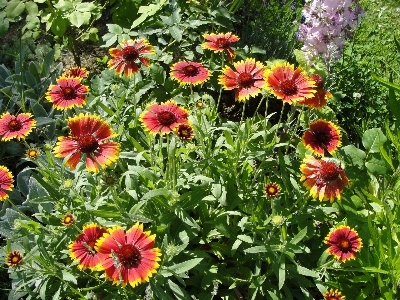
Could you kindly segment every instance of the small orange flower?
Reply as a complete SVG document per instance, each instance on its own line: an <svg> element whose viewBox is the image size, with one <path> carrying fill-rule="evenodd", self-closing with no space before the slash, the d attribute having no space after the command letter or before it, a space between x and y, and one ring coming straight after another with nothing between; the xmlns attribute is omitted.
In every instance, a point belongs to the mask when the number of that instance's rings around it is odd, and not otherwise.
<svg viewBox="0 0 400 300"><path fill-rule="evenodd" d="M335 291L332 289L329 290L331 291L326 291L326 293L324 295L324 299L327 300L343 300L345 299L345 295L344 297L341 292L339 292L337 288Z"/></svg>
<svg viewBox="0 0 400 300"><path fill-rule="evenodd" d="M69 213L67 214L61 219L61 223L66 226L70 226L71 225L75 222L75 220L72 214Z"/></svg>
<svg viewBox="0 0 400 300"><path fill-rule="evenodd" d="M6 264L9 266L14 267L19 265L20 264L21 264L23 258L20 252L16 250L9 252L6 259Z"/></svg>
<svg viewBox="0 0 400 300"><path fill-rule="evenodd" d="M194 136L193 129L192 125L188 122L184 122L177 125L174 130L176 134L179 138L181 140L189 140L193 138Z"/></svg>
<svg viewBox="0 0 400 300"><path fill-rule="evenodd" d="M346 260L355 259L356 257L356 252L359 252L362 246L362 242L358 235L357 231L356 231L348 226L341 225L328 234L328 235L325 239L325 244L331 245L326 251L340 261L345 262Z"/></svg>
<svg viewBox="0 0 400 300"><path fill-rule="evenodd" d="M280 193L281 189L279 185L275 182L269 182L271 183L267 183L264 189L266 195L270 197L274 197L278 195Z"/></svg>
<svg viewBox="0 0 400 300"><path fill-rule="evenodd" d="M39 149L35 148L30 148L28 149L27 149L26 153L26 157L29 159L35 160L39 155Z"/></svg>

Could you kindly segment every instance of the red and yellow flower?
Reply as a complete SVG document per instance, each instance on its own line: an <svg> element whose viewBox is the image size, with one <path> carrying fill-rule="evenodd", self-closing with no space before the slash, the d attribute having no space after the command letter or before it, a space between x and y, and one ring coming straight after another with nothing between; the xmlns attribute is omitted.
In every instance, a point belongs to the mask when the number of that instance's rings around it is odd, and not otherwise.
<svg viewBox="0 0 400 300"><path fill-rule="evenodd" d="M265 71L265 66L260 62L256 61L252 58L247 58L246 60L234 63L234 70L228 66L224 67L222 71L222 75L219 76L219 82L225 90L232 90L237 88L235 95L235 100L240 102L244 102L251 97L255 97L260 93L261 89L265 84L264 80L263 75Z"/></svg>
<svg viewBox="0 0 400 300"><path fill-rule="evenodd" d="M357 232L349 227L350 226L341 225L328 234L328 235L325 239L325 244L331 245L327 250L328 253L332 255L338 260L345 262L346 260L355 259L356 257L356 252L359 252L362 246L362 241Z"/></svg>
<svg viewBox="0 0 400 300"><path fill-rule="evenodd" d="M138 73L139 67L136 61L138 60L144 65L149 68L150 62L148 58L144 57L144 55L155 54L154 47L145 39L136 39L134 40L123 40L120 44L121 49L117 48L113 48L109 49L109 53L113 58L108 61L108 67L111 69L115 69L118 75L123 73L125 77L129 77L133 74Z"/></svg>
<svg viewBox="0 0 400 300"><path fill-rule="evenodd" d="M200 63L188 61L181 61L172 65L170 73L171 77L176 80L182 85L191 85L195 86L203 83L207 81L210 77L210 71L207 69Z"/></svg>
<svg viewBox="0 0 400 300"><path fill-rule="evenodd" d="M125 286L129 284L134 287L149 280L159 267L158 260L160 262L161 250L154 247L155 235L151 235L150 231L143 231L143 224L137 223L125 233L123 229L119 226L114 227L107 232L104 236L97 241L96 246L97 251L106 257L101 264L107 278L117 285L121 284Z"/></svg>
<svg viewBox="0 0 400 300"><path fill-rule="evenodd" d="M75 241L69 245L70 256L73 261L78 261L78 268L83 269L90 268L92 271L101 269L101 263L105 260L106 256L96 250L95 246L96 242L108 231L106 229L96 224L92 223L83 227L83 233L79 234L76 241Z"/></svg>
<svg viewBox="0 0 400 300"><path fill-rule="evenodd" d="M72 67L67 71L62 74L62 77L73 78L87 78L89 73L85 68L77 67Z"/></svg>
<svg viewBox="0 0 400 300"><path fill-rule="evenodd" d="M71 133L69 137L59 137L56 145L53 151L55 153L55 157L62 158L70 156L64 164L74 170L79 161L82 154L86 157L86 167L89 172L99 172L99 165L103 168L110 165L119 158L120 144L116 142L104 142L114 136L114 133L108 124L97 116L89 114L84 115L82 113L72 118L69 118L68 123Z"/></svg>
<svg viewBox="0 0 400 300"><path fill-rule="evenodd" d="M0 136L2 141L8 141L14 138L18 140L25 139L36 125L36 120L32 120L32 114L28 113L22 113L15 116L7 112L0 117Z"/></svg>
<svg viewBox="0 0 400 300"><path fill-rule="evenodd" d="M320 75L316 74L312 74L308 77L315 82L316 86L316 92L313 97L303 99L298 101L299 104L305 105L311 108L315 108L319 110L324 106L327 104L326 98L333 98L333 95L329 92L324 89L324 83L323 79Z"/></svg>
<svg viewBox="0 0 400 300"><path fill-rule="evenodd" d="M159 104L155 103L151 103L147 106L147 110L142 113L139 119L143 124L144 127L149 133L154 134L160 133L161 134L171 133L178 124L187 122L188 114L187 110L179 106L172 100Z"/></svg>
<svg viewBox="0 0 400 300"><path fill-rule="evenodd" d="M299 66L295 71L294 66L284 61L284 63L278 63L265 71L264 77L266 82L265 87L266 88L279 99L290 104L302 100L305 98L312 98L316 92L316 85L314 81L307 77L301 68Z"/></svg>
<svg viewBox="0 0 400 300"><path fill-rule="evenodd" d="M334 162L323 158L319 160L311 156L307 155L300 167L302 174L301 180L306 188L310 190L310 194L314 199L318 197L320 201L326 201L328 200L332 203L336 197L339 201L341 199L341 195L343 188L348 186L348 179L343 169Z"/></svg>
<svg viewBox="0 0 400 300"><path fill-rule="evenodd" d="M344 300L345 298L340 291L337 290L339 289L333 290L331 287L330 291L326 291L324 295L324 299L327 300Z"/></svg>
<svg viewBox="0 0 400 300"><path fill-rule="evenodd" d="M203 34L203 36L207 41L202 44L202 48L212 50L216 52L226 51L228 57L228 61L232 63L232 60L236 55L234 51L230 47L232 43L239 41L239 37L235 35L234 35L230 32L226 33L222 33L218 34L213 33L209 34Z"/></svg>
<svg viewBox="0 0 400 300"><path fill-rule="evenodd" d="M264 189L265 194L269 197L274 197L278 195L279 194L281 190L280 185L275 182L270 182L268 183L267 183Z"/></svg>
<svg viewBox="0 0 400 300"><path fill-rule="evenodd" d="M320 156L324 156L325 150L332 154L341 146L341 133L337 125L331 122L324 120L320 119L313 122L309 125L310 129L304 132L302 139L304 146L312 150L312 152Z"/></svg>
<svg viewBox="0 0 400 300"><path fill-rule="evenodd" d="M14 186L13 183L14 181L12 173L9 170L6 166L4 166L0 165L0 202L3 201L9 197L9 194L8 196L7 191L11 191Z"/></svg>
<svg viewBox="0 0 400 300"><path fill-rule="evenodd" d="M56 109L65 110L76 106L81 108L86 102L86 95L90 89L81 83L81 78L76 77L61 77L56 80L58 84L50 86L46 94L46 99L51 102Z"/></svg>
<svg viewBox="0 0 400 300"><path fill-rule="evenodd" d="M185 141L190 140L194 138L194 132L193 127L190 122L182 122L184 123L179 123L174 129L175 133L178 137L180 140L184 140Z"/></svg>
<svg viewBox="0 0 400 300"><path fill-rule="evenodd" d="M23 258L20 252L16 250L13 250L7 254L6 260L6 264L11 267L13 267L17 266L22 263L22 260Z"/></svg>

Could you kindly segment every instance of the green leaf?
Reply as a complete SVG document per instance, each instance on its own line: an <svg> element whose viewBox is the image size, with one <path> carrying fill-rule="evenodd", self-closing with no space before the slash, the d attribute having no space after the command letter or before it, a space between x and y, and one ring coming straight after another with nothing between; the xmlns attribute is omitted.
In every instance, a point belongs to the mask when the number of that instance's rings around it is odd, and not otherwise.
<svg viewBox="0 0 400 300"><path fill-rule="evenodd" d="M279 264L276 264L276 265L278 268L278 288L279 290L283 287L285 280L286 271L285 266L285 257L283 254L280 258Z"/></svg>
<svg viewBox="0 0 400 300"><path fill-rule="evenodd" d="M400 122L400 102L397 100L395 92L395 89L391 87L389 87L389 111L395 116L397 124L399 124ZM394 83L393 82L392 74L390 74L390 78L389 79L390 83Z"/></svg>
<svg viewBox="0 0 400 300"><path fill-rule="evenodd" d="M88 212L95 216L105 218L119 218L121 217L121 213L117 212L108 211L100 210L90 210L86 211Z"/></svg>
<svg viewBox="0 0 400 300"><path fill-rule="evenodd" d="M161 188L161 189L152 190L143 195L142 199L140 200L148 200L156 197L163 196L168 198L172 196L171 192L169 190Z"/></svg>
<svg viewBox="0 0 400 300"><path fill-rule="evenodd" d="M123 31L122 27L116 24L107 24L108 30L111 33L115 35L118 34L116 35L120 35L124 32Z"/></svg>
<svg viewBox="0 0 400 300"><path fill-rule="evenodd" d="M369 172L376 175L382 175L386 174L388 169L385 161L380 158L382 157L378 154L374 154L365 164L365 165Z"/></svg>
<svg viewBox="0 0 400 300"><path fill-rule="evenodd" d="M160 287L160 286L157 281L153 280L151 280L150 283L151 289L155 295L156 297L156 299L170 300L174 300L170 295L165 292L163 287Z"/></svg>
<svg viewBox="0 0 400 300"><path fill-rule="evenodd" d="M184 300L192 298L187 293L187 292L172 281L169 278L168 280L168 284L171 290L176 298L176 299L180 300L180 299Z"/></svg>
<svg viewBox="0 0 400 300"><path fill-rule="evenodd" d="M380 78L375 74L372 73L372 77L377 81L386 87L391 88L393 88L395 90L400 91L400 86L394 84L390 82L384 80Z"/></svg>
<svg viewBox="0 0 400 300"><path fill-rule="evenodd" d="M49 75L50 73L51 67L54 61L55 50L53 48L52 50L48 52L44 58L44 62L43 63L41 76L44 77Z"/></svg>
<svg viewBox="0 0 400 300"><path fill-rule="evenodd" d="M367 151L373 153L379 153L380 151L380 147L383 143L387 141L386 137L383 133L380 128L373 128L365 131L362 138L362 142Z"/></svg>
<svg viewBox="0 0 400 300"><path fill-rule="evenodd" d="M79 28L84 24L89 24L91 15L89 12L83 12L75 11L70 14L69 14L68 18L72 25L78 28Z"/></svg>
<svg viewBox="0 0 400 300"><path fill-rule="evenodd" d="M54 7L61 11L65 11L72 10L74 7L73 2L68 1L64 0L59 0L55 5L54 3Z"/></svg>
<svg viewBox="0 0 400 300"><path fill-rule="evenodd" d="M53 21L50 28L55 35L61 37L65 34L67 28L68 22L63 18L59 16L58 15Z"/></svg>
<svg viewBox="0 0 400 300"><path fill-rule="evenodd" d="M303 228L290 242L290 243L295 245L303 239L307 234L307 227Z"/></svg>
<svg viewBox="0 0 400 300"><path fill-rule="evenodd" d="M62 276L63 280L71 282L75 284L77 284L77 278L76 280L75 276L68 272L64 270L62 270Z"/></svg>
<svg viewBox="0 0 400 300"><path fill-rule="evenodd" d="M163 85L165 81L166 76L166 72L164 68L161 66L157 64L153 63L150 67L150 72L149 72L152 79L158 84Z"/></svg>
<svg viewBox="0 0 400 300"><path fill-rule="evenodd" d="M163 7L166 2L166 0L161 0L157 5L153 4L148 5L144 6L140 6L138 11L141 15L139 18L134 21L131 27L131 29L135 28L136 27L146 20L149 17L155 14Z"/></svg>
<svg viewBox="0 0 400 300"><path fill-rule="evenodd" d="M37 17L38 13L38 7L36 3L32 2L26 2L25 5L25 9L28 15L33 15L31 16Z"/></svg>
<svg viewBox="0 0 400 300"><path fill-rule="evenodd" d="M186 272L197 266L203 259L204 258L194 258L181 263L176 264L172 266L167 267L166 269L174 273L179 274Z"/></svg>
<svg viewBox="0 0 400 300"><path fill-rule="evenodd" d="M7 33L7 32L9 28L9 20L4 18L2 18L2 22L0 22L0 35L4 35L3 34ZM2 15L0 11L0 18L2 17L1 14Z"/></svg>
<svg viewBox="0 0 400 300"><path fill-rule="evenodd" d="M17 0L11 0L5 9L5 14L6 12L7 17L13 19L22 14L22 13L25 9L25 4L23 1Z"/></svg>
<svg viewBox="0 0 400 300"><path fill-rule="evenodd" d="M172 37L179 42L182 40L183 29L182 31L178 26L174 25L174 26L168 28L169 31Z"/></svg>
<svg viewBox="0 0 400 300"><path fill-rule="evenodd" d="M365 152L357 148L353 145L349 145L344 147L340 150L342 155L346 158L348 162L349 162L354 166L363 167L364 165L364 160L366 156Z"/></svg>
<svg viewBox="0 0 400 300"><path fill-rule="evenodd" d="M269 252L265 246L255 246L244 250L245 253L260 253Z"/></svg>

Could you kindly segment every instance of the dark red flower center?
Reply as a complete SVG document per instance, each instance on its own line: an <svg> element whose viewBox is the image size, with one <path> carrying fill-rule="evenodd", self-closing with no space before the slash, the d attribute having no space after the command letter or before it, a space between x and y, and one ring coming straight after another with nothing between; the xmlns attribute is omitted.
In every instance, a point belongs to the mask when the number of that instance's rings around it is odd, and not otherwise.
<svg viewBox="0 0 400 300"><path fill-rule="evenodd" d="M296 84L294 80L290 79L284 81L280 84L280 88L283 93L288 96L294 95L297 93L298 89Z"/></svg>
<svg viewBox="0 0 400 300"><path fill-rule="evenodd" d="M142 258L141 254L138 248L133 245L129 244L124 244L120 249L116 251L116 253L121 264L127 268L135 267L139 265Z"/></svg>
<svg viewBox="0 0 400 300"><path fill-rule="evenodd" d="M324 85L324 81L322 77L320 75L316 74L312 74L309 76L311 80L315 81L317 88L318 89L323 89Z"/></svg>
<svg viewBox="0 0 400 300"><path fill-rule="evenodd" d="M183 71L186 76L194 76L198 75L199 72L197 67L192 65L188 65L183 68Z"/></svg>
<svg viewBox="0 0 400 300"><path fill-rule="evenodd" d="M172 113L169 111L164 111L157 114L157 119L160 124L166 126L168 126L177 121L177 117Z"/></svg>
<svg viewBox="0 0 400 300"><path fill-rule="evenodd" d="M230 43L228 39L224 38L219 38L216 43L218 46L218 47L226 49L227 48L230 46Z"/></svg>
<svg viewBox="0 0 400 300"><path fill-rule="evenodd" d="M96 241L90 240L92 241L88 241L87 244L87 246L94 250L94 248Z"/></svg>
<svg viewBox="0 0 400 300"><path fill-rule="evenodd" d="M340 300L340 298L338 298L335 296L328 296L324 299L329 300Z"/></svg>
<svg viewBox="0 0 400 300"><path fill-rule="evenodd" d="M331 136L324 131L316 131L318 132L313 132L314 141L320 145L326 146L327 145L331 142Z"/></svg>
<svg viewBox="0 0 400 300"><path fill-rule="evenodd" d="M250 73L244 72L242 73L240 73L237 80L240 87L247 88L252 87L255 81L253 77Z"/></svg>
<svg viewBox="0 0 400 300"><path fill-rule="evenodd" d="M62 87L62 92L64 99L69 100L70 100L76 97L76 93L74 89L70 87L64 87L63 89Z"/></svg>
<svg viewBox="0 0 400 300"><path fill-rule="evenodd" d="M13 132L16 131L20 130L22 127L22 123L16 119L11 120L8 124L8 127L9 131Z"/></svg>
<svg viewBox="0 0 400 300"><path fill-rule="evenodd" d="M344 238L340 240L339 240L337 244L338 248L339 247L341 251L346 252L350 251L351 249L351 243L348 239Z"/></svg>
<svg viewBox="0 0 400 300"><path fill-rule="evenodd" d="M320 175L325 182L336 180L339 176L340 172L340 169L335 163L331 162L323 162L320 169Z"/></svg>
<svg viewBox="0 0 400 300"><path fill-rule="evenodd" d="M127 46L122 50L122 54L123 58L127 61L135 61L138 57L139 59L139 53L136 47L134 46Z"/></svg>
<svg viewBox="0 0 400 300"><path fill-rule="evenodd" d="M92 153L98 148L99 144L97 139L93 136L89 134L90 135L86 135L79 137L78 142L78 146L81 152L86 153Z"/></svg>

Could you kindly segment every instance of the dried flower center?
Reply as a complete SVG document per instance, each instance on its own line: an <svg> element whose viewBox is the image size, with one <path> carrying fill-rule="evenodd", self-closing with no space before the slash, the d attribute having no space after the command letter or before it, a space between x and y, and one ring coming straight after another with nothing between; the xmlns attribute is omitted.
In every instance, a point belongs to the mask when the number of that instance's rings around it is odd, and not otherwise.
<svg viewBox="0 0 400 300"><path fill-rule="evenodd" d="M253 77L250 73L244 72L242 73L240 73L238 77L238 82L239 86L244 88L248 88L252 86L254 86L253 85L255 81Z"/></svg>
<svg viewBox="0 0 400 300"><path fill-rule="evenodd" d="M127 268L135 267L139 265L142 257L140 252L138 248L133 245L129 244L124 244L120 249L116 251L116 253L121 264Z"/></svg>
<svg viewBox="0 0 400 300"><path fill-rule="evenodd" d="M136 47L132 46L127 46L121 51L123 52L122 54L123 58L127 61L132 61L136 60L139 56L139 52L137 51Z"/></svg>
<svg viewBox="0 0 400 300"><path fill-rule="evenodd" d="M17 256L13 256L11 260L14 264L15 263L19 261L19 257Z"/></svg>
<svg viewBox="0 0 400 300"><path fill-rule="evenodd" d="M188 65L183 68L183 71L186 76L194 76L198 75L199 72L197 67L196 67L192 65Z"/></svg>
<svg viewBox="0 0 400 300"><path fill-rule="evenodd" d="M230 43L226 38L218 38L216 44L219 46L217 47L223 48L225 49L229 47Z"/></svg>
<svg viewBox="0 0 400 300"><path fill-rule="evenodd" d="M349 240L347 239L343 239L339 241L337 246L343 251L347 252L348 251L351 249L351 244Z"/></svg>
<svg viewBox="0 0 400 300"><path fill-rule="evenodd" d="M105 183L108 185L111 185L115 183L115 179L111 176L107 176L105 179Z"/></svg>
<svg viewBox="0 0 400 300"><path fill-rule="evenodd" d="M74 89L70 87L64 87L66 88L62 88L62 90L63 98L67 100L70 100L76 97L76 93Z"/></svg>
<svg viewBox="0 0 400 300"><path fill-rule="evenodd" d="M11 120L8 124L8 127L9 131L13 132L16 131L20 130L22 127L22 123L16 119Z"/></svg>
<svg viewBox="0 0 400 300"><path fill-rule="evenodd" d="M339 167L334 163L330 162L324 162L321 166L320 170L320 174L324 182L332 181L337 179L340 173L339 171L340 171Z"/></svg>
<svg viewBox="0 0 400 300"><path fill-rule="evenodd" d="M157 119L160 124L166 126L168 126L177 121L177 119L175 115L169 111L164 111L157 114Z"/></svg>
<svg viewBox="0 0 400 300"><path fill-rule="evenodd" d="M298 89L296 83L291 79L283 81L280 85L280 88L281 90L284 94L289 96L294 95L297 93Z"/></svg>
<svg viewBox="0 0 400 300"><path fill-rule="evenodd" d="M89 134L90 135L85 135L81 137L79 137L78 142L78 146L81 152L86 153L91 153L95 151L98 148L99 144L96 138Z"/></svg>

